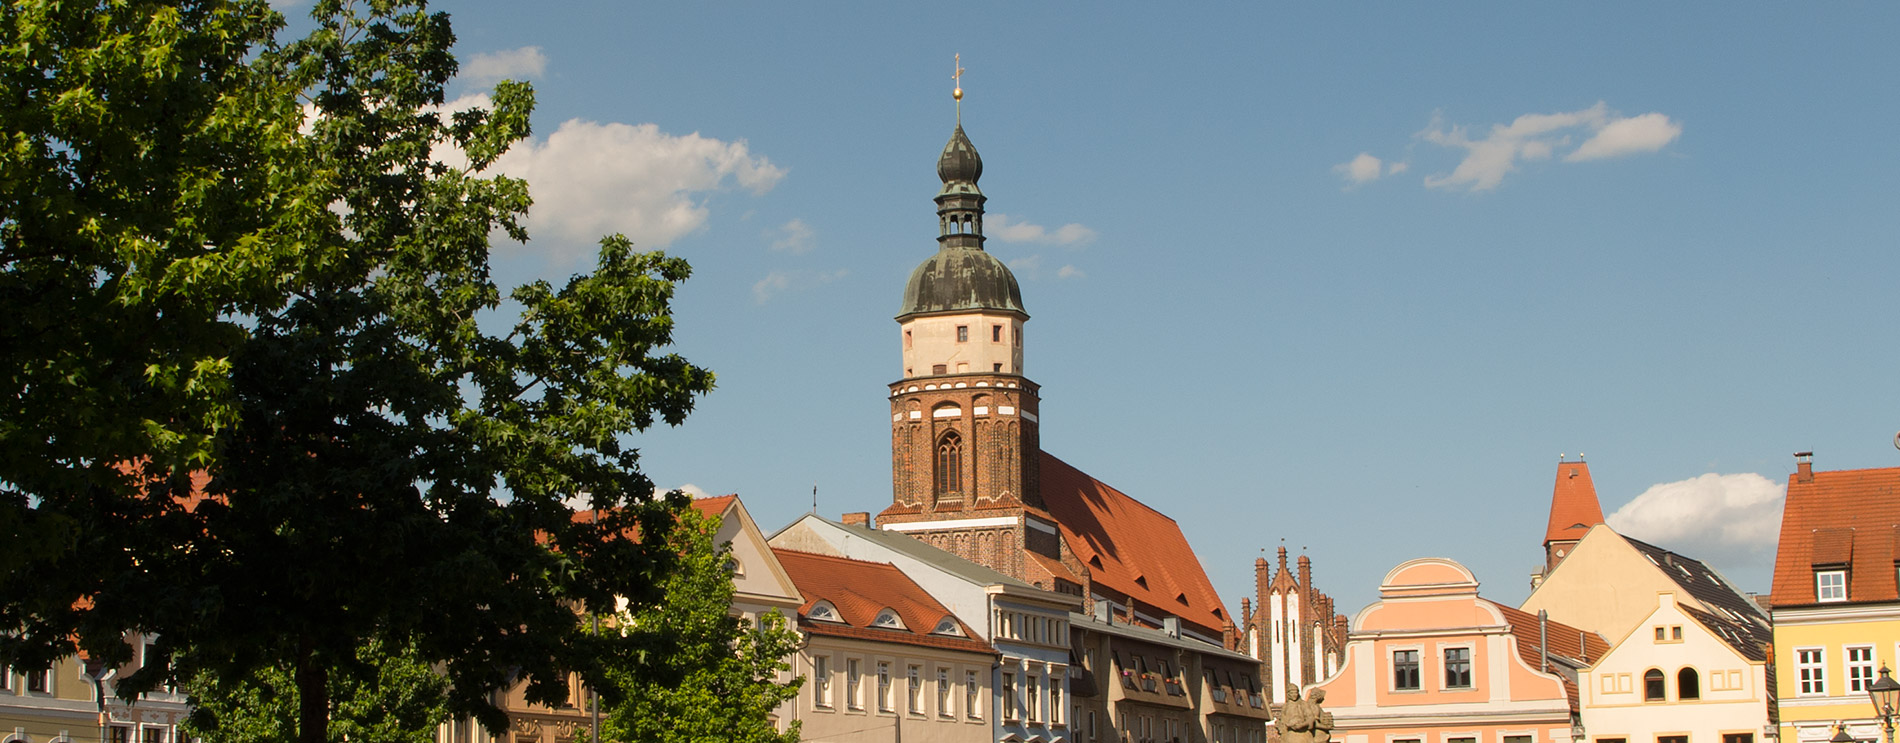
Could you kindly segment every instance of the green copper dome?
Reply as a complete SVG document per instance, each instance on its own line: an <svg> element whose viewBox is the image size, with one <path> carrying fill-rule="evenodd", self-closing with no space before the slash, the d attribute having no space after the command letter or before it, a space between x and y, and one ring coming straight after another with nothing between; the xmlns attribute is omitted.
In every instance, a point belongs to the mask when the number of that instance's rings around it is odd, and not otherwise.
<svg viewBox="0 0 1900 743"><path fill-rule="evenodd" d="M981 310L1005 311L1024 314L1018 282L1003 263L983 250L982 220L985 198L976 184L982 173L982 160L959 124L940 156L936 170L944 185L936 197L940 227L938 251L914 270L906 287L899 318L919 314Z"/></svg>

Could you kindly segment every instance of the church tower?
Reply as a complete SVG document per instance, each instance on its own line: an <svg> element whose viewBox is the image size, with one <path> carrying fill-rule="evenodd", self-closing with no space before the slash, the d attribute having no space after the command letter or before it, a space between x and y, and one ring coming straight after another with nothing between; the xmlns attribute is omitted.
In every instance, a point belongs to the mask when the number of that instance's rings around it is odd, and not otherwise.
<svg viewBox="0 0 1900 743"><path fill-rule="evenodd" d="M1559 464L1543 546L1546 552L1546 561L1542 571L1533 575L1532 586L1536 586L1573 550L1592 526L1603 523L1604 519L1587 463L1581 459L1571 462L1560 456Z"/></svg>
<svg viewBox="0 0 1900 743"><path fill-rule="evenodd" d="M1055 520L1044 509L1039 487L1038 386L1024 376L1024 325L1028 319L1017 280L1003 263L984 250L983 217L986 198L978 187L983 162L959 123L936 164L942 187L935 198L939 227L936 251L911 273L896 320L900 326L902 377L888 387L892 425L893 503L876 517L879 528L905 532L945 550L1018 578L1025 576L1025 550L1057 558L1061 545Z"/></svg>

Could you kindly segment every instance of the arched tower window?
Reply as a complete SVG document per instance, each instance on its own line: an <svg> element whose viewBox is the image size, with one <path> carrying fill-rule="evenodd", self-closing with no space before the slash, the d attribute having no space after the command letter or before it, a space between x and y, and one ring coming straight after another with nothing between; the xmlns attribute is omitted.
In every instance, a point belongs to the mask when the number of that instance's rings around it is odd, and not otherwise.
<svg viewBox="0 0 1900 743"><path fill-rule="evenodd" d="M938 439L936 450L936 494L940 497L961 493L963 485L961 477L962 457L962 443L960 435L954 431L948 431Z"/></svg>
<svg viewBox="0 0 1900 743"><path fill-rule="evenodd" d="M1699 673L1691 667L1683 667L1678 674L1678 700L1692 700L1699 699Z"/></svg>
<svg viewBox="0 0 1900 743"><path fill-rule="evenodd" d="M1658 669L1650 669L1644 675L1644 701L1662 701L1666 699L1664 673Z"/></svg>

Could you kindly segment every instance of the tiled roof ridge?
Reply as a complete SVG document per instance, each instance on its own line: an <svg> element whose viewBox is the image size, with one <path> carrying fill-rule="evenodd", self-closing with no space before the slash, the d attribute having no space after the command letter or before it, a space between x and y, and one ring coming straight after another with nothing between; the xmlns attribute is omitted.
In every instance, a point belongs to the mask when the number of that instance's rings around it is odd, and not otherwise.
<svg viewBox="0 0 1900 743"><path fill-rule="evenodd" d="M1692 606L1678 604L1679 608L1748 660L1761 661L1766 659L1765 644L1772 642L1772 634L1767 630L1744 623L1734 621L1710 612L1703 611Z"/></svg>
<svg viewBox="0 0 1900 743"><path fill-rule="evenodd" d="M1886 466L1888 467L1871 467L1848 469L1818 470L1811 470L1812 478L1819 479L1825 477L1832 477L1854 475L1859 475L1871 472L1885 472L1890 473L1900 470L1900 467ZM1791 480L1799 476L1799 473L1790 473Z"/></svg>

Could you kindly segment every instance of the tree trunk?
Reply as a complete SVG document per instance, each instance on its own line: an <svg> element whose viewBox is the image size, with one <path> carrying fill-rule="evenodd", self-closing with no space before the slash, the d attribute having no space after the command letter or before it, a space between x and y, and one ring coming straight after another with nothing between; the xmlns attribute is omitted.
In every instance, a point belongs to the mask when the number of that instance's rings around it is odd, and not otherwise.
<svg viewBox="0 0 1900 743"><path fill-rule="evenodd" d="M299 718L298 743L328 743L327 730L328 714L327 669L315 660L311 641L306 640L301 644L295 674L295 680L299 696Z"/></svg>

